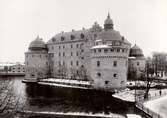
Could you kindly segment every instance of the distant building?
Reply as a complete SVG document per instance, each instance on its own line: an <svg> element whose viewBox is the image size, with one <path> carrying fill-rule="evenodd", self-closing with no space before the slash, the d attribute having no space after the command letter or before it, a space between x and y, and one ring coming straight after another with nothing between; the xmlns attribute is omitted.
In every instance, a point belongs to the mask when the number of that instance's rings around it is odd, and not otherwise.
<svg viewBox="0 0 167 118"><path fill-rule="evenodd" d="M104 22L104 28L102 28L96 21L90 29L84 29L77 31L73 30L70 32L62 32L56 35L49 40L46 44L39 36L33 41L30 44L27 52L25 52L26 77L26 78L30 80L33 78L46 78L50 77L54 78L75 79L88 80L93 82L95 88L100 89L121 89L126 87L127 74L128 64L128 59L131 45L129 41L121 35L118 31L114 30L114 24L108 13L107 19Z"/></svg>
<svg viewBox="0 0 167 118"><path fill-rule="evenodd" d="M10 72L15 73L25 73L25 65L19 64L15 64L17 65L10 66Z"/></svg>

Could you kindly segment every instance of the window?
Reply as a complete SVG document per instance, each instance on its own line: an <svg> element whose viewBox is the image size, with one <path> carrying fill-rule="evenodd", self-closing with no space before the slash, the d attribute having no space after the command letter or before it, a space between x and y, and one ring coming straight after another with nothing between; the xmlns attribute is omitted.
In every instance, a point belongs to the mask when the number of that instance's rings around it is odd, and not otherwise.
<svg viewBox="0 0 167 118"><path fill-rule="evenodd" d="M117 61L114 61L113 64L114 67L118 66L117 65Z"/></svg>
<svg viewBox="0 0 167 118"><path fill-rule="evenodd" d="M106 86L109 82L110 81L105 81Z"/></svg>
<svg viewBox="0 0 167 118"><path fill-rule="evenodd" d="M81 65L81 68L84 68L84 65Z"/></svg>
<svg viewBox="0 0 167 118"><path fill-rule="evenodd" d="M75 38L75 36L73 35L71 35L71 40L74 40Z"/></svg>
<svg viewBox="0 0 167 118"><path fill-rule="evenodd" d="M61 46L59 46L59 49L61 49Z"/></svg>
<svg viewBox="0 0 167 118"><path fill-rule="evenodd" d="M104 53L107 53L108 51L108 49L104 49Z"/></svg>
<svg viewBox="0 0 167 118"><path fill-rule="evenodd" d="M77 67L79 64L79 62L77 60L76 63Z"/></svg>
<svg viewBox="0 0 167 118"><path fill-rule="evenodd" d="M81 57L81 59L84 59L84 57Z"/></svg>
<svg viewBox="0 0 167 118"><path fill-rule="evenodd" d="M137 62L137 66L141 65L139 64L141 63Z"/></svg>
<svg viewBox="0 0 167 118"><path fill-rule="evenodd" d="M63 58L65 56L65 52L63 52Z"/></svg>
<svg viewBox="0 0 167 118"><path fill-rule="evenodd" d="M98 49L98 52L101 52L101 49Z"/></svg>
<svg viewBox="0 0 167 118"><path fill-rule="evenodd" d="M71 56L73 56L73 52L71 52Z"/></svg>
<svg viewBox="0 0 167 118"><path fill-rule="evenodd" d="M73 66L73 61L71 61L71 66Z"/></svg>
<svg viewBox="0 0 167 118"><path fill-rule="evenodd" d="M60 58L61 54L59 51L59 56Z"/></svg>
<svg viewBox="0 0 167 118"><path fill-rule="evenodd" d="M79 44L76 44L76 48L80 47L79 46Z"/></svg>
<svg viewBox="0 0 167 118"><path fill-rule="evenodd" d="M65 39L62 35L61 37L61 41L64 41Z"/></svg>
<svg viewBox="0 0 167 118"><path fill-rule="evenodd" d="M81 51L82 52L84 52L83 48Z"/></svg>
<svg viewBox="0 0 167 118"><path fill-rule="evenodd" d="M63 60L63 66L65 66L65 62Z"/></svg>
<svg viewBox="0 0 167 118"><path fill-rule="evenodd" d="M80 36L82 40L83 38L84 40L84 34L82 32Z"/></svg>
<svg viewBox="0 0 167 118"><path fill-rule="evenodd" d="M71 43L71 48L73 48L73 45Z"/></svg>
<svg viewBox="0 0 167 118"><path fill-rule="evenodd" d="M120 52L120 49L117 49L117 52Z"/></svg>
<svg viewBox="0 0 167 118"><path fill-rule="evenodd" d="M94 34L94 38L98 37L97 36L97 34Z"/></svg>
<svg viewBox="0 0 167 118"><path fill-rule="evenodd" d="M59 63L59 66L61 66L61 62L59 61L58 65Z"/></svg>
<svg viewBox="0 0 167 118"><path fill-rule="evenodd" d="M100 65L100 61L97 61L97 67L101 66Z"/></svg>
<svg viewBox="0 0 167 118"><path fill-rule="evenodd" d="M80 53L76 52L76 56L80 55L78 54Z"/></svg>
<svg viewBox="0 0 167 118"><path fill-rule="evenodd" d="M41 59L41 54L40 57Z"/></svg>
<svg viewBox="0 0 167 118"><path fill-rule="evenodd" d="M65 48L64 44L63 46L63 50Z"/></svg>
<svg viewBox="0 0 167 118"><path fill-rule="evenodd" d="M118 74L114 73L116 74L113 74L113 77L118 77Z"/></svg>
<svg viewBox="0 0 167 118"><path fill-rule="evenodd" d="M124 49L122 49L122 52L124 52Z"/></svg>
<svg viewBox="0 0 167 118"><path fill-rule="evenodd" d="M114 52L114 49L110 49L111 52Z"/></svg>
<svg viewBox="0 0 167 118"><path fill-rule="evenodd" d="M46 65L48 65L48 62L46 62Z"/></svg>
<svg viewBox="0 0 167 118"><path fill-rule="evenodd" d="M99 77L101 77L101 73L98 72L97 75Z"/></svg>

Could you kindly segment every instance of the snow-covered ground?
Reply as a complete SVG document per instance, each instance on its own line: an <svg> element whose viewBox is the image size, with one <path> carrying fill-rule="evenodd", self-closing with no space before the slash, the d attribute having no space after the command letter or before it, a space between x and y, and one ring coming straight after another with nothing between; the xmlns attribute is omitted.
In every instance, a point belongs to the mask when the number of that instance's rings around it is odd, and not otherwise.
<svg viewBox="0 0 167 118"><path fill-rule="evenodd" d="M147 109L148 108L156 113L161 115L163 118L167 118L167 96L162 96L164 97L160 97L160 98L145 102L144 105Z"/></svg>
<svg viewBox="0 0 167 118"><path fill-rule="evenodd" d="M127 118L142 118L140 115L132 114L127 114Z"/></svg>
<svg viewBox="0 0 167 118"><path fill-rule="evenodd" d="M45 114L56 115L71 116L81 116L82 117L83 116L90 117L88 116L92 117L107 118L125 118L125 116L117 114L109 113L110 114L98 113L93 113L89 112L91 113L79 112L65 112L67 113L61 112L55 112L41 111L23 111L26 113L30 113ZM139 117L135 117L133 118L137 118Z"/></svg>
<svg viewBox="0 0 167 118"><path fill-rule="evenodd" d="M40 81L45 82L56 82L54 83L58 82L65 83L71 84L69 83L74 84L80 84L87 85L91 85L90 81L85 81L77 80L63 79L47 78L49 79L43 79Z"/></svg>
<svg viewBox="0 0 167 118"><path fill-rule="evenodd" d="M121 91L117 93L113 94L113 97L126 101L133 102L135 102L134 93L136 92L133 90L124 90L126 91Z"/></svg>

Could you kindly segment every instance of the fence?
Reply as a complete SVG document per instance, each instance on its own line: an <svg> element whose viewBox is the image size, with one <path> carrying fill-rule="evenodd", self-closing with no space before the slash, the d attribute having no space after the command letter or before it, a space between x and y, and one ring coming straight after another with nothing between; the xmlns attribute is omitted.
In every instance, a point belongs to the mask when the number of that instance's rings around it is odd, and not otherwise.
<svg viewBox="0 0 167 118"><path fill-rule="evenodd" d="M144 99L144 97L141 97L141 96L137 98L136 99L136 107L138 108L153 118L163 118L161 115L153 111L148 108L146 108L143 104L144 102L156 99L161 97L167 95L167 92L166 91L162 91L160 92L156 92L149 95L147 99Z"/></svg>

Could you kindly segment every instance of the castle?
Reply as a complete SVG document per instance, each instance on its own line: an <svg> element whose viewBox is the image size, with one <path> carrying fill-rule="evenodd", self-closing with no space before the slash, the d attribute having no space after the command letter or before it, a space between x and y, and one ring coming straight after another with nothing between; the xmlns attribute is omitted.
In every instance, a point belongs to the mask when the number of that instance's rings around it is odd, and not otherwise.
<svg viewBox="0 0 167 118"><path fill-rule="evenodd" d="M103 29L96 21L90 29L84 29L77 31L73 30L70 32L62 32L53 36L46 44L39 36L33 41L30 44L27 52L25 52L26 77L27 79L32 80L36 78L53 78L72 79L87 80L92 82L95 88L100 89L122 89L126 87L127 75L129 59L129 55L131 47L131 43L123 36L119 32L114 29L114 24L108 13L107 19L104 21L104 25ZM142 60L138 59L136 63L141 63L143 64L138 64L135 66L142 66L144 65Z"/></svg>

